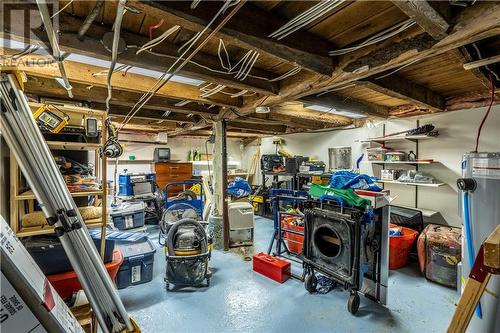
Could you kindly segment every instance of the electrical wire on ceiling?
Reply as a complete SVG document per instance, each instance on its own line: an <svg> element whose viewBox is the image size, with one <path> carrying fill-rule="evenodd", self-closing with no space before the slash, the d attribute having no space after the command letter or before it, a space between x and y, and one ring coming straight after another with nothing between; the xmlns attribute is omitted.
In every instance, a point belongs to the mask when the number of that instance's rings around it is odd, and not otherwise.
<svg viewBox="0 0 500 333"><path fill-rule="evenodd" d="M491 110L493 104L495 100L495 86L492 74L490 72L489 79L490 77L491 87L491 100L486 113L482 120L478 129L478 132L476 138L475 148L474 152L478 152L479 142L480 137L483 126Z"/></svg>
<svg viewBox="0 0 500 333"><path fill-rule="evenodd" d="M128 70L128 69L133 67L134 66L123 64L122 65L115 67L113 73L117 73L116 72ZM108 75L109 71L109 69L107 69L94 73L92 73L92 76L96 77L99 76Z"/></svg>
<svg viewBox="0 0 500 333"><path fill-rule="evenodd" d="M64 6L59 10L51 16L51 20L52 19L58 15L63 11L70 5L75 1L73 0L70 1Z"/></svg>
<svg viewBox="0 0 500 333"><path fill-rule="evenodd" d="M265 81L270 82L274 82L279 81L291 76L298 74L301 70L301 66L296 66L283 74L277 77L273 78L269 78L255 75L248 73L247 77L251 78ZM214 69L204 65L192 60L189 60L189 63L193 64L199 67L215 73L229 75L235 75L240 71L234 71L220 70ZM145 49L144 52L157 56L166 58L177 59L178 57L170 55L152 51L151 49ZM127 48L140 48L136 45L127 45ZM185 60L184 58L180 60Z"/></svg>
<svg viewBox="0 0 500 333"><path fill-rule="evenodd" d="M357 85L353 83L343 86L339 87L336 87L319 93L315 96L319 97L328 93L345 89L354 87Z"/></svg>
<svg viewBox="0 0 500 333"><path fill-rule="evenodd" d="M202 0L193 0L190 6L191 9L195 9L201 1Z"/></svg>
<svg viewBox="0 0 500 333"><path fill-rule="evenodd" d="M187 48L174 62L159 78L155 84L142 96L129 112L121 124L119 130L129 122L133 117L151 98L161 88L178 72L182 69L197 52L207 43L210 38L214 36L217 32L241 7L244 3L244 1L238 1L234 3L230 1L226 1L221 8L211 20L198 35L198 37L192 41ZM207 37L192 51L190 55L186 57L184 61L176 68L175 67L177 64L198 40L210 27L222 13L231 6L235 5L238 4L229 15L220 22L217 27L213 28Z"/></svg>
<svg viewBox="0 0 500 333"><path fill-rule="evenodd" d="M56 31L55 31L49 14L49 10L47 4L44 0L38 0L36 1L41 17L42 21L46 31L52 51L53 58L57 60L58 66L64 85L63 85L67 92L69 97L73 99L72 87L69 81L65 70L64 63L64 58L59 47Z"/></svg>
<svg viewBox="0 0 500 333"><path fill-rule="evenodd" d="M107 75L107 90L108 94L105 102L106 106L106 113L108 113L110 109L110 103L112 96L112 91L111 80L113 75L117 60L119 43L120 41L120 33L123 16L125 12L125 5L127 0L119 0L117 8L115 21L113 25L113 29L114 33L113 35L112 50L111 63Z"/></svg>
<svg viewBox="0 0 500 333"><path fill-rule="evenodd" d="M331 11L340 6L345 0L323 0L294 18L275 31L267 36L273 38L280 40L286 37L296 31L304 27L326 15Z"/></svg>
<svg viewBox="0 0 500 333"><path fill-rule="evenodd" d="M408 63L401 66L390 72L377 77L374 79L376 80L384 78L394 74L403 69L420 61L424 59L416 59L409 62Z"/></svg>
<svg viewBox="0 0 500 333"><path fill-rule="evenodd" d="M175 25L169 29L164 32L158 37L149 41L142 46L136 51L136 55L137 55L144 51L160 44L161 43L172 34L177 31L180 27L179 25Z"/></svg>
<svg viewBox="0 0 500 333"><path fill-rule="evenodd" d="M491 74L491 75L495 76L496 80L500 82L500 79L497 73L489 68L490 67L486 65L484 66ZM477 55L478 55L479 59L483 59L480 51L476 43L472 43L472 45L476 51Z"/></svg>
<svg viewBox="0 0 500 333"><path fill-rule="evenodd" d="M181 107L186 105L190 103L192 101L188 100L182 100L178 102L173 105Z"/></svg>
<svg viewBox="0 0 500 333"><path fill-rule="evenodd" d="M210 87L214 84L210 83L204 87L201 87L200 90L202 92L199 97L206 98L215 94L223 90L223 89L227 87L225 85L217 84L214 88Z"/></svg>
<svg viewBox="0 0 500 333"><path fill-rule="evenodd" d="M388 39L402 32L415 25L417 23L411 19L409 19L404 21L390 27L370 37L361 43L357 45L350 47L345 48L331 51L329 53L330 56L336 56L346 54L370 45L372 45Z"/></svg>

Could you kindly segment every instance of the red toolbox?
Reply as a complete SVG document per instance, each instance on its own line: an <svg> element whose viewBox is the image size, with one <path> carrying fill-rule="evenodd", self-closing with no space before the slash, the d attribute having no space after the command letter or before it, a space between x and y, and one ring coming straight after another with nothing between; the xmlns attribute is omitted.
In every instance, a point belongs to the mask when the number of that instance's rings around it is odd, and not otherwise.
<svg viewBox="0 0 500 333"><path fill-rule="evenodd" d="M253 256L253 270L263 275L280 283L284 282L290 278L291 272L290 263L286 261L269 255L261 252Z"/></svg>

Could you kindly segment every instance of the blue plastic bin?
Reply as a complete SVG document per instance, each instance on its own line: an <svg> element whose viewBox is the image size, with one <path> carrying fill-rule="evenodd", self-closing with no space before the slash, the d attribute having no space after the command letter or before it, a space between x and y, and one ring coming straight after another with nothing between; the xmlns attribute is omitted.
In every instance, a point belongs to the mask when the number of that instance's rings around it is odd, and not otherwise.
<svg viewBox="0 0 500 333"><path fill-rule="evenodd" d="M116 229L123 230L141 227L145 224L145 206L143 202L126 202L115 208L110 211L110 216Z"/></svg>
<svg viewBox="0 0 500 333"><path fill-rule="evenodd" d="M155 247L152 241L147 239L137 242L119 242L116 246L121 252L123 254L124 260L119 269L116 279L116 285L119 290L127 287L141 284L149 282L153 279L153 273L154 255L156 251Z"/></svg>

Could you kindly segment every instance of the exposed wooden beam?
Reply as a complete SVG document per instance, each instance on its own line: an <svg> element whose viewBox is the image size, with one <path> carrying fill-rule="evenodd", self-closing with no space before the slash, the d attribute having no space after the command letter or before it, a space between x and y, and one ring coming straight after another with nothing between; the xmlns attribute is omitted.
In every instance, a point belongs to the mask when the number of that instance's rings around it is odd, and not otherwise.
<svg viewBox="0 0 500 333"><path fill-rule="evenodd" d="M444 97L429 89L397 75L394 74L390 76L378 79L373 78L355 83L361 85L379 93L396 98L405 100L430 109L436 112L443 111L445 108L445 101Z"/></svg>
<svg viewBox="0 0 500 333"><path fill-rule="evenodd" d="M333 60L326 55L328 51L334 48L332 44L310 33L303 31L297 31L292 37L281 40L276 40L266 37L288 21L276 16L251 4L247 3L233 18L226 26L219 31L218 36L231 44L248 50L252 49L266 55L274 57L291 64L298 65L308 70L325 75L330 75L333 71ZM191 31L201 31L219 9L213 2L203 1L194 9L189 9L190 2L180 1L142 1L132 4L146 12L154 13L160 17L164 17L170 24L177 24Z"/></svg>
<svg viewBox="0 0 500 333"><path fill-rule="evenodd" d="M176 124L171 122L150 119L138 118L133 118L128 124L123 127L126 128L129 123L132 127L162 131L169 131L176 130L177 128ZM112 122L119 127L124 120L126 118L123 116L112 115L111 118Z"/></svg>
<svg viewBox="0 0 500 333"><path fill-rule="evenodd" d="M299 100L305 103L305 108L308 104L313 105L311 104L327 107L341 111L347 111L361 115L385 118L387 115L387 108L371 103L342 96L334 92L331 92L320 96L312 95L303 97Z"/></svg>
<svg viewBox="0 0 500 333"><path fill-rule="evenodd" d="M474 61L473 61L463 64L463 68L466 70L470 70L479 68L480 67L500 62L500 54L495 56L494 56Z"/></svg>
<svg viewBox="0 0 500 333"><path fill-rule="evenodd" d="M438 40L442 39L447 36L447 32L449 25L443 17L430 5L428 1L420 0L396 0L391 2L408 16L414 20L421 28L435 39Z"/></svg>
<svg viewBox="0 0 500 333"><path fill-rule="evenodd" d="M447 37L437 42L426 33L422 34L414 30L409 31L384 42L339 57L339 64L331 78L325 79L320 76L300 72L295 78L282 80L280 94L277 98L273 96L263 97L247 98L244 106L240 108L239 113L244 114L254 113L256 106L265 105L270 106L320 92L344 86L354 81L360 80L388 70L445 53L467 44L500 34L500 3L496 2L484 1L486 2L477 2L474 6L464 9L453 21Z"/></svg>
<svg viewBox="0 0 500 333"><path fill-rule="evenodd" d="M199 53L178 73L184 76L222 84L238 89L250 90L265 95L272 95L277 93L279 89L278 83L255 78L249 76L244 81L236 79L233 75L223 73L226 71L220 66L219 58L206 53ZM77 36L77 32L83 21L62 12L59 16L59 45L67 52L85 55L103 60L109 60L111 54L105 48L101 41L102 36L112 28L95 24L88 29L85 40L80 41ZM154 53L162 55L156 55L146 51L136 55L138 48L128 48L123 52L119 54L119 63L162 72L169 68L179 56L178 47L168 42L164 42L154 47ZM146 37L123 30L120 35L128 45L135 45L140 46L149 41ZM274 78L274 74L254 68L251 73L261 77ZM46 32L35 28L33 32L42 42L47 40ZM5 33L3 38L11 38L22 37L25 42L24 36L16 36ZM13 29L13 31L25 31L22 29ZM20 20L18 24L24 24ZM206 69L212 68L214 71Z"/></svg>
<svg viewBox="0 0 500 333"><path fill-rule="evenodd" d="M323 125L316 128L324 128L352 125L353 119L348 117L311 110L303 107L302 102L287 102L271 108L271 117L274 119L282 119L290 121L307 123L312 121L322 123Z"/></svg>
<svg viewBox="0 0 500 333"><path fill-rule="evenodd" d="M247 130L251 130L257 132L277 134L278 133L286 133L287 131L287 126L282 125L264 124L256 124L235 120L236 121L232 121L228 122L228 128L234 128Z"/></svg>
<svg viewBox="0 0 500 333"><path fill-rule="evenodd" d="M158 121L159 120L166 122L191 123L196 123L199 119L199 117L195 115L189 116L185 114L181 114L172 112L164 117L164 112L153 110L143 108L137 112L133 119L152 120ZM113 105L110 110L110 115L121 117L126 116L131 108L117 105ZM103 110L105 110L105 103L91 103L91 107Z"/></svg>
<svg viewBox="0 0 500 333"><path fill-rule="evenodd" d="M474 59L468 49L467 46L463 46L454 51L454 53L457 57L462 63L463 64L473 61ZM489 89L491 84L490 85L490 81L486 75L482 72L480 68L474 68L469 71L485 86L485 87Z"/></svg>
<svg viewBox="0 0 500 333"><path fill-rule="evenodd" d="M180 100L188 100L210 104L214 104L223 106L236 107L240 106L242 102L241 98L231 98L227 95L219 94L211 96L210 99L200 97L200 92L199 88L195 86L177 82L169 81L157 92L155 96L174 98ZM65 68L70 83L75 83L86 84L90 86L106 87L106 75L94 75L97 73L108 70L106 68L70 61L65 61ZM112 76L112 88L120 90L134 92L145 93L158 81L152 77L131 73L127 73L125 77L119 71ZM51 78L60 77L60 73L56 63L39 65L28 65L29 61L36 63L42 60L48 60L51 58L35 55L30 55L23 58L23 62L19 63L18 68L22 71L31 76Z"/></svg>
<svg viewBox="0 0 500 333"><path fill-rule="evenodd" d="M234 138L240 138L244 139L253 138L258 138L263 136L263 134L261 133L256 133L244 132L237 130L232 129L234 130L229 131L226 133L227 137ZM210 135L213 134L211 130L196 130L183 135L183 137L198 137L200 136L205 137Z"/></svg>
<svg viewBox="0 0 500 333"><path fill-rule="evenodd" d="M193 114L208 117L214 116L218 114L218 108L212 108L208 109L204 106L196 103L190 103L184 106L175 106L175 101L164 97L154 96L145 107L150 110L156 110L161 114L168 111L186 114ZM63 99L67 99L67 92L55 80L47 78L35 77L28 76L28 80L25 84L25 88L27 92L41 97L49 97ZM104 103L107 96L107 89L102 87L94 87L87 89L88 85L73 83L73 89L74 99L77 100L89 102ZM111 105L116 106L122 106L130 109L140 97L142 94L114 89L112 98Z"/></svg>

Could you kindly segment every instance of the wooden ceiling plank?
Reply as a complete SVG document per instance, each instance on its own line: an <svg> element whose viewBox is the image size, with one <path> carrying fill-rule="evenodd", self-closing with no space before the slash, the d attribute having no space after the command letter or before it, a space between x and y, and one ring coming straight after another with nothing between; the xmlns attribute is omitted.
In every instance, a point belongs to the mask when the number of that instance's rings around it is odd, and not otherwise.
<svg viewBox="0 0 500 333"><path fill-rule="evenodd" d="M209 99L200 97L200 92L198 87L191 85L169 81L154 95L173 98L180 100L188 100L210 104L214 104L222 106L237 107L241 105L241 100L224 95L214 95ZM95 74L108 69L106 68L70 61L65 61L65 67L70 83L79 83L91 86L107 87L106 80L106 75L95 75ZM123 90L133 92L145 93L158 81L152 77L132 73L128 73L124 77L120 71L112 76L112 85L113 89ZM47 57L31 55L23 58L24 62L19 64L19 69L31 76L51 78L59 77L60 75L57 63L39 66L27 65L28 61L37 61L41 59L48 59Z"/></svg>
<svg viewBox="0 0 500 333"><path fill-rule="evenodd" d="M397 68L410 63L430 58L450 51L467 44L500 34L500 2L477 2L474 6L466 8L454 19L448 36L437 42L426 33L417 35L414 31L409 31L391 40L339 57L339 65L330 79L321 78L320 76L300 73L292 79L283 80L279 97L272 96L265 98L246 98L244 106L240 108L239 114L248 114L254 112L257 105L273 106L286 101L294 100L301 97L344 86L354 81L360 80L388 70Z"/></svg>
<svg viewBox="0 0 500 333"><path fill-rule="evenodd" d="M229 121L227 125L228 125L228 128L249 129L257 132L277 134L282 134L287 132L287 126L283 125L261 124L256 124L244 122L242 121L235 120L233 121Z"/></svg>
<svg viewBox="0 0 500 333"><path fill-rule="evenodd" d="M449 25L443 17L430 5L428 1L420 0L396 0L391 2L408 16L414 20L419 26L436 40L440 40L447 36L447 32Z"/></svg>
<svg viewBox="0 0 500 333"><path fill-rule="evenodd" d="M173 101L163 97L154 96L146 106L147 109L154 110L161 114L168 111L186 114L190 113L207 117L210 117L218 114L218 109L214 108L208 109L201 105L194 103L190 103L184 106L176 106ZM67 93L55 80L44 78L32 77L28 76L28 80L25 84L26 92L42 97L49 97L67 100ZM73 86L74 99L78 101L101 103L105 103L107 95L107 89L102 87L94 87L87 90L87 85L75 83ZM122 106L130 109L142 94L132 92L114 89L111 101L112 107L117 106Z"/></svg>
<svg viewBox="0 0 500 333"><path fill-rule="evenodd" d="M415 104L424 106L436 112L444 111L445 107L445 101L444 97L429 89L397 75L393 74L394 75L378 79L372 78L360 82L359 84L385 95L401 99L415 103Z"/></svg>
<svg viewBox="0 0 500 333"><path fill-rule="evenodd" d="M239 89L252 91L264 95L275 95L279 89L279 83L251 77L247 77L243 82L224 72L218 58L205 53L199 53L194 56L191 62L185 65L179 74L184 76L222 84ZM110 31L110 27L94 24L88 30L84 41L80 41L77 37L77 32L83 21L69 15L62 13L59 18L59 44L65 51L105 60L110 60L110 53L102 44L101 39L104 34ZM169 68L179 56L178 48L171 43L163 42L152 50L159 55L143 52L138 55L136 54L137 48L128 48L117 57L119 62L128 65L162 72ZM130 45L142 46L149 41L146 37L122 30L121 37ZM255 68L251 73L257 76L268 78L274 78L274 74ZM45 31L37 29L32 31L41 41L48 41ZM14 38L19 36L4 34L4 38L10 37ZM13 29L13 31L24 31L21 29Z"/></svg>
<svg viewBox="0 0 500 333"><path fill-rule="evenodd" d="M297 31L293 36L280 41L266 37L287 22L285 19L276 16L251 4L247 3L227 25L220 30L217 35L228 43L248 50L252 49L264 54L277 58L294 65L298 65L308 70L325 75L330 75L333 71L333 60L327 56L327 52L333 48L329 42L305 31ZM161 13L166 19L192 31L198 31L202 30L218 9L212 2L202 3L194 10L190 10L188 2L141 1L134 6L140 6L142 10L152 12Z"/></svg>

